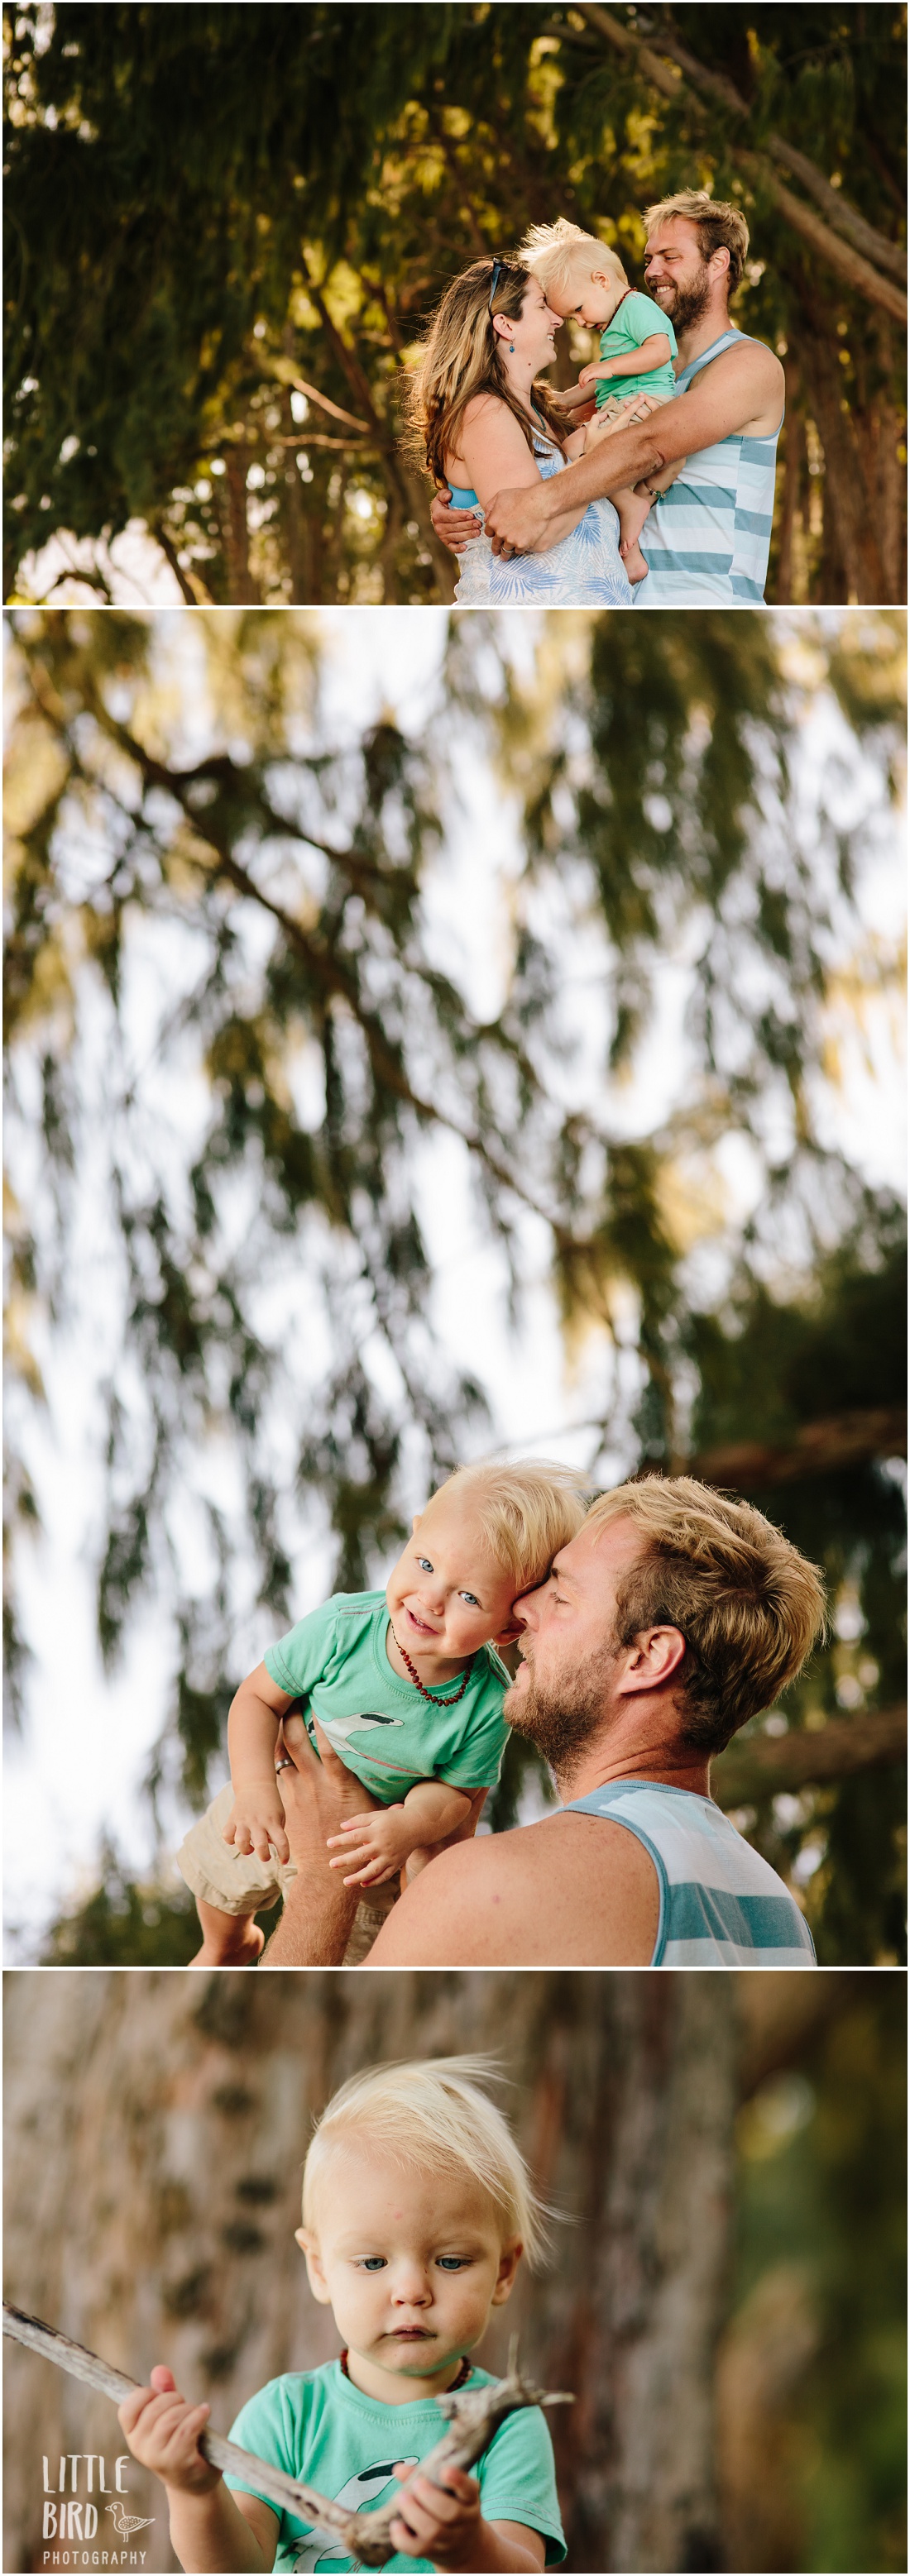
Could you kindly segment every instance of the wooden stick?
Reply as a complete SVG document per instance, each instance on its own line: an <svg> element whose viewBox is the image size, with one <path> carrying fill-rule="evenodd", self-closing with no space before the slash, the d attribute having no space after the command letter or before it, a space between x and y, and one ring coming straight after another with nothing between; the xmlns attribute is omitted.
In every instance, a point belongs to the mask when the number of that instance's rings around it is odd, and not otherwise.
<svg viewBox="0 0 910 2576"><path fill-rule="evenodd" d="M475 2464L501 2420L523 2406L574 2402L571 2392L539 2392L517 2369L517 2339L511 2344L506 2377L480 2389L441 2396L436 2401L450 2428L410 2474L390 2503L370 2513L352 2513L208 2429L198 2435L199 2448L215 2467L235 2475L266 2497L278 2513L286 2512L309 2524L312 2533L327 2543L339 2537L362 2567L381 2569L394 2553L388 2532L412 2477L422 2475L441 2485L443 2471L454 2466L467 2471ZM119 2404L141 2384L43 2322L4 2302L2 2332Z"/></svg>

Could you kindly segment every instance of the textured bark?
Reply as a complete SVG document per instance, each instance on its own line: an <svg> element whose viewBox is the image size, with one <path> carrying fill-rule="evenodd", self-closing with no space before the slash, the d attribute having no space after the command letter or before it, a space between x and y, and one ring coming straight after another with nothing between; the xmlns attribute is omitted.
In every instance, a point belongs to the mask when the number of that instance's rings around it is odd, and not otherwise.
<svg viewBox="0 0 910 2576"><path fill-rule="evenodd" d="M821 597L849 596L856 604L887 602L892 593L881 550L875 487L867 478L870 445L879 443L870 423L863 440L860 411L850 412L845 403L837 351L837 338L826 310L818 300L810 306L804 281L793 278L802 303L803 325L800 340L800 366L808 402L823 448L825 464L825 532L827 561L823 564ZM827 585L832 579L844 582L840 593Z"/></svg>
<svg viewBox="0 0 910 2576"><path fill-rule="evenodd" d="M338 2349L331 2316L311 2302L291 2233L299 2218L300 2168L312 2116L346 2074L381 2057L485 2047L505 2060L517 2126L543 2195L565 2211L552 2270L536 2284L527 2278L487 2339L484 2364L504 2368L510 2332L520 2332L523 2366L543 2385L577 2390L577 2403L553 2416L571 2570L709 2570L718 2565L712 2435L713 2351L724 2312L740 1980L692 1973L362 1973L24 1972L7 1975L7 2295L138 2379L165 2359L188 2394L211 2399L215 2431L226 2433L241 2400L281 2370L311 2367ZM7 2570L41 2565L41 2455L114 2451L108 2405L31 2354L13 2351L7 2369ZM145 2571L173 2569L160 2489L130 2464L129 2512L153 2516Z"/></svg>

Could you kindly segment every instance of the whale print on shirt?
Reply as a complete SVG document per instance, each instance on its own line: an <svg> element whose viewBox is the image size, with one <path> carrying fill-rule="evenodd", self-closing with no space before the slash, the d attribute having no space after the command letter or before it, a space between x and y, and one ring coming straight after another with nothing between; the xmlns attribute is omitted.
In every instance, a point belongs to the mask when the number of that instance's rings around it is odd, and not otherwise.
<svg viewBox="0 0 910 2576"><path fill-rule="evenodd" d="M340 2506L354 2510L367 2509L378 2501L383 2489L395 2483L394 2472L396 2464L410 2469L419 2465L415 2454L398 2462L385 2462L374 2465L351 2477L334 2500ZM321 2540L315 2543L311 2539L303 2547L295 2562L296 2571L309 2571L337 2569L354 2565L340 2540L328 2547Z"/></svg>
<svg viewBox="0 0 910 2576"><path fill-rule="evenodd" d="M340 1717L325 1717L314 1705L313 1716L329 1739L345 1743L354 1733L377 1727L395 1727L403 1729L404 1723L403 1719L379 1713L362 1713Z"/></svg>

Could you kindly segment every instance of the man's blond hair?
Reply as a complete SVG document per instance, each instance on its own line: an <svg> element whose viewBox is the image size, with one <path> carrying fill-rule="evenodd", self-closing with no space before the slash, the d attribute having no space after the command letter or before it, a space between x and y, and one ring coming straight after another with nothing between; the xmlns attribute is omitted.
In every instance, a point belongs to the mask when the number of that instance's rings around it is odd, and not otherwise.
<svg viewBox="0 0 910 2576"><path fill-rule="evenodd" d="M534 275L546 293L554 286L559 292L568 288L574 276L584 270L587 276L606 271L625 287L628 283L627 274L617 253L597 238L566 219L560 219L551 225L533 225L526 234L517 255L522 265Z"/></svg>
<svg viewBox="0 0 910 2576"><path fill-rule="evenodd" d="M741 209L728 201L713 201L706 191L684 190L644 210L643 220L649 237L658 224L675 216L684 217L695 225L698 232L702 258L706 263L718 248L726 248L729 253L729 291L732 296L741 281L749 248L749 228Z"/></svg>
<svg viewBox="0 0 910 2576"><path fill-rule="evenodd" d="M505 1464L489 1459L458 1467L429 1500L428 1511L434 1502L454 1494L470 1501L475 1509L478 1529L491 1554L514 1581L516 1595L534 1588L546 1579L554 1556L576 1535L584 1520L591 1487L571 1469L557 1462L532 1459Z"/></svg>
<svg viewBox="0 0 910 2576"><path fill-rule="evenodd" d="M631 1520L642 1535L642 1553L618 1582L614 1638L625 1647L649 1627L668 1625L681 1631L687 1650L678 1679L686 1744L716 1754L748 1719L769 1706L798 1673L825 1629L825 1597L820 1573L755 1506L729 1498L688 1477L662 1478L652 1474L599 1497L589 1512L584 1527L595 1532L619 1519Z"/></svg>
<svg viewBox="0 0 910 2576"><path fill-rule="evenodd" d="M317 2124L305 2162L303 2182L303 2224L317 2233L320 2185L332 2161L348 2145L376 2148L391 2156L406 2171L464 2177L480 2187L495 2206L502 2225L503 2242L518 2236L531 2266L540 2262L546 2251L550 2213L535 2193L529 2171L503 2114L482 2087L498 2074L495 2060L480 2054L378 2065L351 2078L334 2094Z"/></svg>

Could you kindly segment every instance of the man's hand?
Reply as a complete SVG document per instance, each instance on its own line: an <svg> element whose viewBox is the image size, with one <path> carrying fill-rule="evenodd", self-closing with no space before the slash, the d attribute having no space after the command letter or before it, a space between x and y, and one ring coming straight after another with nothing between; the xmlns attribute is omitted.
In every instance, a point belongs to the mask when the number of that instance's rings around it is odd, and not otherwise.
<svg viewBox="0 0 910 2576"><path fill-rule="evenodd" d="M551 519L560 515L555 499L561 477L555 476L535 485L497 493L485 512L486 532L492 539L494 552L508 560L515 554L533 551L544 537Z"/></svg>
<svg viewBox="0 0 910 2576"><path fill-rule="evenodd" d="M253 1855L268 1865L272 1845L280 1862L287 1863L290 1858L290 1849L285 1828L285 1811L273 1767L270 1775L240 1783L235 1786L234 1802L223 1831L223 1840L244 1856Z"/></svg>
<svg viewBox="0 0 910 2576"><path fill-rule="evenodd" d="M399 1804L368 1813L359 1813L348 1819L338 1832L327 1838L327 1848L340 1854L328 1863L331 1870L344 1872L343 1885L379 1885L399 1871L414 1847L414 1832L406 1818L404 1804Z"/></svg>
<svg viewBox="0 0 910 2576"><path fill-rule="evenodd" d="M131 2393L118 2409L118 2419L132 2455L173 2490L198 2495L209 2493L221 2483L221 2473L200 2452L197 2439L207 2424L211 2411L207 2403L191 2407L179 2394L171 2371L164 2365L153 2368L150 2384Z"/></svg>
<svg viewBox="0 0 910 2576"><path fill-rule="evenodd" d="M438 491L431 506L430 517L436 534L441 543L457 556L461 555L468 544L482 533L480 520L475 512L456 508Z"/></svg>

